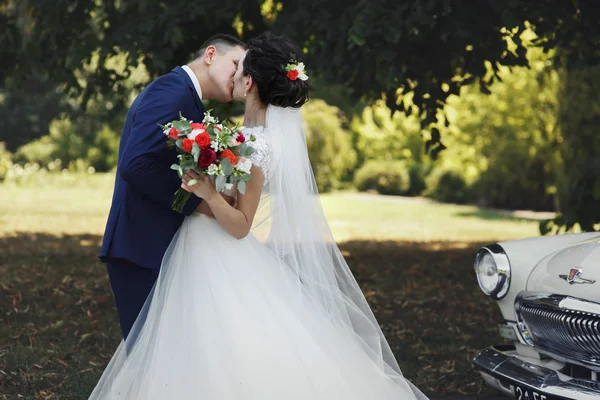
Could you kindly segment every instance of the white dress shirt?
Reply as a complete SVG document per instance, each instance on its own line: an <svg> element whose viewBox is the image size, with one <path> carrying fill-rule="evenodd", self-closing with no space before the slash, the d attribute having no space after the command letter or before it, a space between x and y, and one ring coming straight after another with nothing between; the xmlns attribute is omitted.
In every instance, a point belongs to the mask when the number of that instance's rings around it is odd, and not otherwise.
<svg viewBox="0 0 600 400"><path fill-rule="evenodd" d="M183 64L182 68L189 76L196 90L200 100L202 101L202 92L199 81L198 80L196 76L189 66Z"/></svg>

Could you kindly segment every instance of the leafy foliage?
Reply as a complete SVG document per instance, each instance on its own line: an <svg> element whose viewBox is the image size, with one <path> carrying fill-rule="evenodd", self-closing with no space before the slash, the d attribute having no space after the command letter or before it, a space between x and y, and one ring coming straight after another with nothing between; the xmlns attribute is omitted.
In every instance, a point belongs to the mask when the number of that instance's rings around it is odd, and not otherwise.
<svg viewBox="0 0 600 400"><path fill-rule="evenodd" d="M64 91L59 88L56 84L48 80L33 76L21 82L8 78L4 80L4 84L0 86L0 121L2 121L2 130L0 134L0 140L4 141L9 150L14 151L20 146L46 134L50 122L58 115L70 109L65 97Z"/></svg>
<svg viewBox="0 0 600 400"><path fill-rule="evenodd" d="M491 86L489 95L482 95L475 87L465 88L459 98L455 97L449 100L446 111L452 123L442 131L449 148L441 157L441 165L462 171L462 175L472 188L472 198L481 206L517 209L553 210L557 170L556 155L561 142L557 130L557 101L558 73L548 66L548 58L538 49L533 48L528 53L530 68L513 68L511 72L502 67L499 75L503 80Z"/></svg>
<svg viewBox="0 0 600 400"><path fill-rule="evenodd" d="M14 154L14 162L21 164L36 163L42 166L47 166L54 161L56 153L56 145L50 136L46 135L34 141L28 143L18 148L18 149Z"/></svg>
<svg viewBox="0 0 600 400"><path fill-rule="evenodd" d="M0 22L5 28L0 37L0 56L14 62L0 65L0 77L10 76L19 82L34 74L65 85L71 93L81 94L84 105L95 93L120 94L115 101L126 103L128 88L126 82L134 67L143 64L152 78L189 59L207 37L216 32L235 33L246 39L270 28L295 38L307 51L308 71L330 83L340 83L351 97L368 101L379 99L385 92L389 109L408 113L418 112L425 127L438 121L436 112L450 95L457 94L462 86L478 80L483 92L497 79L500 65L527 65L526 52L517 34L531 23L539 36L537 43L547 49L561 47L566 63L597 63L600 58L600 33L596 28L595 3L591 0L491 0L484 2L473 2L438 0L403 2L392 0L355 0L349 4L338 0L311 2L295 0L264 0L260 1L228 0L149 2L144 1L90 0L25 1L7 0L0 8ZM435 153L443 149L437 130L432 130L429 148ZM115 65L111 60L125 54L124 64ZM412 101L397 96L399 88L401 94L411 93ZM494 73L488 76L484 62L489 62Z"/></svg>
<svg viewBox="0 0 600 400"><path fill-rule="evenodd" d="M105 124L94 138L93 145L89 148L87 150L86 158L92 167L99 172L105 172L115 168L117 164L119 141L119 136Z"/></svg>
<svg viewBox="0 0 600 400"><path fill-rule="evenodd" d="M462 204L470 200L470 191L461 170L444 167L437 167L427 178L427 189L425 193L430 198L443 202Z"/></svg>
<svg viewBox="0 0 600 400"><path fill-rule="evenodd" d="M357 189L363 191L373 190L380 194L389 195L403 195L407 193L411 185L409 172L405 163L401 161L390 161L386 162L382 161L370 160L365 163L361 168L357 170L354 178L354 182Z"/></svg>
<svg viewBox="0 0 600 400"><path fill-rule="evenodd" d="M427 150L435 156L454 140L449 126L454 119L443 111L451 98L472 82L484 94L494 93L492 84L502 79L502 67L528 66L527 47L520 34L530 27L537 35L533 43L547 52L556 51L561 55L550 60L554 68L563 67L573 71L600 63L600 32L597 28L596 3L592 0L490 0L483 2L436 0L401 2L390 0L354 0L349 3L331 0L310 3L297 0L207 0L199 3L180 0L161 2L106 0L59 0L52 2L37 0L6 0L0 4L0 57L11 62L0 64L0 118L8 123L0 135L11 150L44 134L49 120L67 110L78 126L75 132L98 132L105 122L114 130L133 94L152 79L177 65L187 62L205 39L215 32L233 33L246 40L268 29L288 34L305 49L310 85L319 85L316 92L334 88L326 98L346 111L361 110L355 104L370 105L383 97L389 112L399 111L416 117L417 129L426 128ZM503 187L489 184L510 173L487 167L500 164L505 158L488 156L494 163L484 167L471 159L465 169L467 182L481 170L488 181L472 188L488 195L487 204L526 205L530 192L544 208L549 206L554 183L548 179L558 164L548 151L557 147L555 143L537 150L534 163L524 166L528 178ZM598 218L585 211L570 213L585 201L581 190L571 190L570 200L563 196L560 207L567 225L581 221L589 228ZM529 153L543 128L531 134L525 145L504 147L501 153L511 159ZM502 198L508 187L523 190L523 196ZM583 178L596 168L587 166L588 171L570 182L589 183ZM27 82L41 82L43 89L26 89ZM561 162L574 163L577 157L563 153ZM569 97L574 108L582 99L574 95ZM592 147L588 142L573 140L571 144ZM536 176L541 177L534 188L528 185ZM26 128L15 123L16 119L28 121ZM82 114L86 108L93 111L90 115ZM466 152L482 147L474 144ZM92 143L87 135L84 143Z"/></svg>
<svg viewBox="0 0 600 400"><path fill-rule="evenodd" d="M383 100L378 100L371 106L365 107L359 115L355 115L351 124L351 129L356 138L356 146L361 164L370 160L376 160L383 164L394 160L403 161L400 169L404 170L408 169L410 188L400 191L405 195L419 195L424 188L424 176L431 170L432 161L423 151L423 139L418 118L414 115L407 117L403 114L397 113L392 115Z"/></svg>
<svg viewBox="0 0 600 400"><path fill-rule="evenodd" d="M552 222L542 226L543 231L560 229L571 230L578 224L584 231L598 230L600 222L600 209L597 204L600 199L600 183L597 178L600 174L600 161L598 157L600 150L600 137L598 133L598 127L600 123L600 67L584 68L573 67L563 73L561 82L558 125L559 123L560 139L558 167L558 197L560 216Z"/></svg>
<svg viewBox="0 0 600 400"><path fill-rule="evenodd" d="M11 168L12 164L12 157L11 153L6 150L6 147L4 143L0 142L0 182L2 182L8 170Z"/></svg>
<svg viewBox="0 0 600 400"><path fill-rule="evenodd" d="M308 152L319 191L324 192L339 188L343 185L343 181L351 174L356 164L356 152L353 147L350 136L343 128L344 119L342 113L335 107L327 105L323 100L312 100L303 107L303 113L305 120Z"/></svg>

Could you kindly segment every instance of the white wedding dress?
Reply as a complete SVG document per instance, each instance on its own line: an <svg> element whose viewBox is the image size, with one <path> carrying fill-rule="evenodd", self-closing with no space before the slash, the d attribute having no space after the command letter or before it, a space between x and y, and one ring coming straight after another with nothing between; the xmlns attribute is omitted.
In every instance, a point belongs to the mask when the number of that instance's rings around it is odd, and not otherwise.
<svg viewBox="0 0 600 400"><path fill-rule="evenodd" d="M215 219L199 214L193 214L185 219L165 255L158 280L126 343L121 343L92 394L90 399L165 400L178 399L223 400L396 400L425 397L400 374L382 366L344 329L329 317L322 306L298 287L298 276L282 266L269 246L250 235L240 241L229 235ZM258 150L252 157L253 163L261 167L265 176L269 176L270 152L263 128L254 128L252 132L257 139L253 146Z"/></svg>

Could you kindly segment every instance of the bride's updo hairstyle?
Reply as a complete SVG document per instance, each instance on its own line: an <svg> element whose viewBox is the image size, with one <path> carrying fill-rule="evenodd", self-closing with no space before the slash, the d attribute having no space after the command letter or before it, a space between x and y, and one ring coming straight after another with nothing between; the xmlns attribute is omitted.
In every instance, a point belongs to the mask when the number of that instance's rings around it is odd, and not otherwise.
<svg viewBox="0 0 600 400"><path fill-rule="evenodd" d="M257 87L259 99L263 103L283 107L291 107L298 108L308 101L308 87L306 81L299 79L292 80L287 74L286 67L290 62L298 63L303 61L302 53L298 46L285 36L279 36L270 32L266 32L248 41L247 46L248 50L243 63L244 74L252 77Z"/></svg>

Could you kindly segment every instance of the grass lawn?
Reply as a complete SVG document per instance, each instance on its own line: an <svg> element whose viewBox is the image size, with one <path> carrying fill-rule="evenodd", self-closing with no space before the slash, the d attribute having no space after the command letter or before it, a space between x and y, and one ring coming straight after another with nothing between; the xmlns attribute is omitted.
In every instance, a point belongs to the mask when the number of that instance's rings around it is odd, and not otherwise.
<svg viewBox="0 0 600 400"><path fill-rule="evenodd" d="M407 199L355 193L323 195L323 203L335 236L381 324L406 376L429 395L489 393L487 389L470 365L470 360L476 351L500 340L495 330L501 316L494 304L480 293L471 269L475 248L487 242L538 235L537 221L516 217L508 213L481 210L474 207L439 204L420 199ZM23 187L0 185L0 399L86 399L121 338L106 272L96 258L111 198L113 179L111 175L96 174L92 176L70 175L48 175L40 182L32 182Z"/></svg>

